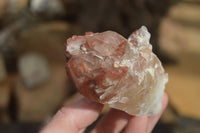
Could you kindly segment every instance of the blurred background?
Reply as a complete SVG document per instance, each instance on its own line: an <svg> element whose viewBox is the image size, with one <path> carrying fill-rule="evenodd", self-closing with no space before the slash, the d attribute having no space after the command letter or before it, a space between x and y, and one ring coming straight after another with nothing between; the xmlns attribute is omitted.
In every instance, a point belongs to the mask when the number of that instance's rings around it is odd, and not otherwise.
<svg viewBox="0 0 200 133"><path fill-rule="evenodd" d="M65 55L64 57L66 39L70 37L74 34L83 34L88 31L99 32L107 30L113 30L127 37L135 30L139 28L143 25L147 26L152 35L151 42L153 45L153 50L161 60L169 76L169 81L167 85L166 90L169 96L169 104L161 119L157 125L153 132L158 133L200 133L200 41L200 0L103 0L0 0L0 133L37 133L44 123L49 120L54 113L62 106L65 105L78 96L75 87L65 73ZM109 109L104 109L104 114Z"/></svg>

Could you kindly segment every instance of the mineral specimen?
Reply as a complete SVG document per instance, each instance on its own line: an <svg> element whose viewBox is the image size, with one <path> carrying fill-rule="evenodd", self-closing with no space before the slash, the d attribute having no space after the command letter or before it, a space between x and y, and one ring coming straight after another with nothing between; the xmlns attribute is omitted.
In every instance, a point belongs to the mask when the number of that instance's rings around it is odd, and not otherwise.
<svg viewBox="0 0 200 133"><path fill-rule="evenodd" d="M159 60L156 55L152 53L152 47L149 42L150 34L145 26L142 26L140 29L132 33L128 39L128 40L123 37L115 32L111 31L107 31L102 33L95 33L89 32L84 36L74 36L67 40L66 49L66 56L68 60L66 66L68 74L70 75L76 85L76 86L81 94L90 99L103 104L107 104L111 107L117 109L125 111L129 114L138 116L145 115L151 116L156 114L160 112L163 93L169 76L165 73L160 61Z"/></svg>

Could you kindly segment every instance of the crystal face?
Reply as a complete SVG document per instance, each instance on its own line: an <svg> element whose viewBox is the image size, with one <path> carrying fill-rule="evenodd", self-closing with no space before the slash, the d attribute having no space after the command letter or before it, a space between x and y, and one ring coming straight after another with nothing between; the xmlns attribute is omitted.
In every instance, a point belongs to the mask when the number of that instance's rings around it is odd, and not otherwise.
<svg viewBox="0 0 200 133"><path fill-rule="evenodd" d="M123 37L117 33L112 31L108 31L100 33L95 33L89 32L82 36L74 36L67 40L66 49L66 56L68 60L66 64L66 68L68 73L71 77L75 84L81 94L90 99L103 104L107 104L111 107L117 109L125 111L129 114L138 116L145 115L151 116L156 114L160 112L163 93L169 76L165 73L161 63L157 57L152 51L152 46L149 42L150 34L145 26L142 26L140 29L132 33L128 39L128 40Z"/></svg>

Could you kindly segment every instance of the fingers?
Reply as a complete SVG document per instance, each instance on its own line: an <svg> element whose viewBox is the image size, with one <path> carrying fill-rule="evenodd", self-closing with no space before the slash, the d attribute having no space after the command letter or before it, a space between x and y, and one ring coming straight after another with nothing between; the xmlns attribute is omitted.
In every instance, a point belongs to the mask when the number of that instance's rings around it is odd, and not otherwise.
<svg viewBox="0 0 200 133"><path fill-rule="evenodd" d="M150 117L149 116L147 128L147 133L150 133L153 129L160 118L163 112L167 106L168 102L168 97L166 93L164 93L162 101L162 108L160 113L154 116Z"/></svg>
<svg viewBox="0 0 200 133"><path fill-rule="evenodd" d="M134 116L129 120L128 125L127 125L125 130L124 133L151 133L151 132L155 126L157 122L161 116L163 112L167 105L168 101L167 95L168 94L164 93L162 103L162 108L160 113L156 115L151 117L145 116L140 116L138 117Z"/></svg>
<svg viewBox="0 0 200 133"><path fill-rule="evenodd" d="M80 99L75 102L74 102L69 105L62 108L53 118L50 122L40 133L55 133L53 132L62 133L80 133L84 131L86 127L96 120L100 113L102 109L103 105L93 102L85 98L80 98ZM116 133L120 132L129 133L150 133L159 119L161 115L166 107L168 102L168 99L166 94L164 94L162 104L162 108L161 112L157 115L151 117L143 116L138 117L134 116L131 116L124 112L119 110L111 109L108 114L104 116L92 131L92 133Z"/></svg>
<svg viewBox="0 0 200 133"><path fill-rule="evenodd" d="M167 105L168 101L167 95L165 93L163 96L162 104L162 108L160 113L156 115L151 117L145 116L131 116L126 113L125 112L113 109L106 115L100 121L97 125L92 131L91 133L118 133L123 131L123 133L150 133L155 126L160 117Z"/></svg>
<svg viewBox="0 0 200 133"><path fill-rule="evenodd" d="M118 133L122 131L125 126L128 122L128 120L131 116L124 112L119 110L113 109L112 108L110 112L109 110L109 113L104 116L92 131L91 133Z"/></svg>
<svg viewBox="0 0 200 133"><path fill-rule="evenodd" d="M83 132L86 127L88 126L98 118L100 112L101 112L103 105L99 104L83 97L81 98L67 106L64 107L57 112L57 113L48 124L47 126L43 128L43 130L39 133L77 133L81 131Z"/></svg>
<svg viewBox="0 0 200 133"><path fill-rule="evenodd" d="M124 133L148 133L146 132L147 128L148 118L147 116L134 116L129 120L128 124L125 129Z"/></svg>

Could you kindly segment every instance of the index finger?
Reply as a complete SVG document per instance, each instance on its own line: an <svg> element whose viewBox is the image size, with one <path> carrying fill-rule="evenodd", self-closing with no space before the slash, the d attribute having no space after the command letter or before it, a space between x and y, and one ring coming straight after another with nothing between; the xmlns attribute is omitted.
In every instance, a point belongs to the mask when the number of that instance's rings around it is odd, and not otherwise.
<svg viewBox="0 0 200 133"><path fill-rule="evenodd" d="M93 123L98 117L103 107L103 105L92 101L86 98L82 97L81 98L67 106L62 107L52 119L42 130L40 133L56 133L54 132L61 133L68 133L68 132L72 133L76 133L82 131L84 131L86 127Z"/></svg>

